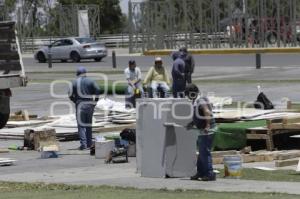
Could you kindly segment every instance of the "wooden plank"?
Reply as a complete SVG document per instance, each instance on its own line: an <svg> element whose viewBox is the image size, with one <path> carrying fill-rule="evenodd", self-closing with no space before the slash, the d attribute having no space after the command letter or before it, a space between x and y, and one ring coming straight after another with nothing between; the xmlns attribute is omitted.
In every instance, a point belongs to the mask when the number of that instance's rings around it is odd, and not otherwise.
<svg viewBox="0 0 300 199"><path fill-rule="evenodd" d="M231 150L229 151L215 151L211 153L213 158L219 158L224 156L225 155L235 155L239 153L235 150Z"/></svg>
<svg viewBox="0 0 300 199"><path fill-rule="evenodd" d="M213 157L212 160L213 161L213 165L222 164L223 164L224 160L224 158L222 157Z"/></svg>
<svg viewBox="0 0 300 199"><path fill-rule="evenodd" d="M7 149L0 149L0 153L9 153L9 150Z"/></svg>
<svg viewBox="0 0 300 199"><path fill-rule="evenodd" d="M10 115L9 121L24 121L24 116L22 115ZM33 119L37 119L38 117L38 115L29 115L29 119L32 120Z"/></svg>
<svg viewBox="0 0 300 199"><path fill-rule="evenodd" d="M299 161L299 159L291 159L287 160L283 160L275 161L275 167L283 167L297 165Z"/></svg>
<svg viewBox="0 0 300 199"><path fill-rule="evenodd" d="M288 152L280 153L277 158L279 160L286 160L290 159L299 158L300 156L300 151L290 151Z"/></svg>
<svg viewBox="0 0 300 199"><path fill-rule="evenodd" d="M265 157L264 155L250 154L251 155L247 154L242 154L242 158L244 163L259 162L263 162L265 161Z"/></svg>
<svg viewBox="0 0 300 199"><path fill-rule="evenodd" d="M8 158L0 158L0 166L7 166L14 165L12 164L16 162L16 160Z"/></svg>
<svg viewBox="0 0 300 199"><path fill-rule="evenodd" d="M126 128L135 128L136 126L136 124L130 124L128 125L121 125L113 126L103 127L97 128L93 128L93 132L98 133L113 132L117 131L121 131Z"/></svg>
<svg viewBox="0 0 300 199"><path fill-rule="evenodd" d="M247 134L247 139L250 139L253 140L251 139L255 140L260 139L264 139L265 140L269 138L269 136L265 134Z"/></svg>
<svg viewBox="0 0 300 199"><path fill-rule="evenodd" d="M284 118L283 120L283 124L286 124L284 125L289 124L296 123L300 123L300 118L298 117L293 117L291 118Z"/></svg>

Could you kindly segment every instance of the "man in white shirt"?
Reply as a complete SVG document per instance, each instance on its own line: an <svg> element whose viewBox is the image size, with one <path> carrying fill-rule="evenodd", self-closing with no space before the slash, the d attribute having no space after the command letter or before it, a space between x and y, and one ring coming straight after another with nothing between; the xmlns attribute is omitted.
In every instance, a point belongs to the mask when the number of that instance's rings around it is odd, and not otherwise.
<svg viewBox="0 0 300 199"><path fill-rule="evenodd" d="M129 67L125 69L124 73L127 81L128 81L128 85L126 95L126 100L125 98L126 103L126 107L135 107L135 100L136 96L143 96L144 94L143 88L142 85L142 76L140 68L136 67L136 63L135 60L130 60L129 63Z"/></svg>

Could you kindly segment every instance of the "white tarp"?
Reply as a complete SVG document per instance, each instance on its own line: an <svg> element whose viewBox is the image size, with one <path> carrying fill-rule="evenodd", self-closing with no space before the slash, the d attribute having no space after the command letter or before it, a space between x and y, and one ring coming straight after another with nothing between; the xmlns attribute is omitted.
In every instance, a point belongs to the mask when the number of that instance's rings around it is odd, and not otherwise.
<svg viewBox="0 0 300 199"><path fill-rule="evenodd" d="M119 102L114 101L107 98L102 98L104 99L100 99L97 104L97 109L99 109L105 111L112 111L124 113L135 113L135 109L126 109L125 107L125 103Z"/></svg>

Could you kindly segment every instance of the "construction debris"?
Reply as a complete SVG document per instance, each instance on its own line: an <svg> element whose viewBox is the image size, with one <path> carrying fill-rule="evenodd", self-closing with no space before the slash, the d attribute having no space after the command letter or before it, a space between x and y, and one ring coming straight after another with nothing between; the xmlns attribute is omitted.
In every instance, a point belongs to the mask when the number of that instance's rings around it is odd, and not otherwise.
<svg viewBox="0 0 300 199"><path fill-rule="evenodd" d="M9 166L13 165L16 161L15 159L5 158L0 158L0 166Z"/></svg>
<svg viewBox="0 0 300 199"><path fill-rule="evenodd" d="M56 145L57 145L56 134L55 129L44 129L39 131L35 131L31 129L26 129L24 135L24 147L26 147L30 149L39 150L43 147L47 146Z"/></svg>
<svg viewBox="0 0 300 199"><path fill-rule="evenodd" d="M79 138L76 118L74 114L70 115L66 115L51 117L47 117L39 118L34 115L29 115L27 111L20 111L11 116L12 119L7 123L6 128L0 130L0 139L21 140L26 139L26 130L30 129L33 131L41 131L44 129L54 129L56 133L56 139L65 141L78 140ZM124 103L117 102L107 99L102 99L98 104L95 113L94 112L93 125L92 123L94 133L101 133L113 131L121 131L125 128L135 128L136 119L135 113L135 109L126 110L123 108Z"/></svg>
<svg viewBox="0 0 300 199"><path fill-rule="evenodd" d="M9 153L9 150L5 149L0 149L0 153Z"/></svg>
<svg viewBox="0 0 300 199"><path fill-rule="evenodd" d="M224 162L224 156L229 155L235 155L240 154L244 163L261 162L270 162L275 161L275 166L278 167L282 167L286 166L297 165L300 157L300 150L292 150L290 151L271 151L273 152L267 151L262 151L252 152L249 154L243 154L242 152L236 151L228 151L212 152L213 160L213 164L223 164Z"/></svg>
<svg viewBox="0 0 300 199"><path fill-rule="evenodd" d="M297 165L299 161L299 158L295 159L293 159L283 160L275 161L275 166L278 167L283 167Z"/></svg>

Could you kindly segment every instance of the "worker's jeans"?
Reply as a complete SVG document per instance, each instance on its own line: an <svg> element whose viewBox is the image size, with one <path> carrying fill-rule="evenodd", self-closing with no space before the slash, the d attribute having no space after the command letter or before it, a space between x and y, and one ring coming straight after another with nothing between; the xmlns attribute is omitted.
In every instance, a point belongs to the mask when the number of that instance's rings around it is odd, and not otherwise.
<svg viewBox="0 0 300 199"><path fill-rule="evenodd" d="M158 96L157 94L159 86L162 89L165 97L167 96L167 93L170 89L166 82L159 82L153 81L152 80L151 85L153 96L153 98L157 98Z"/></svg>
<svg viewBox="0 0 300 199"><path fill-rule="evenodd" d="M200 134L201 134L198 138L199 154L197 162L197 173L200 178L203 177L212 177L214 176L212 162L211 150L212 146L213 139L214 135L212 134L206 134L201 130L200 129Z"/></svg>
<svg viewBox="0 0 300 199"><path fill-rule="evenodd" d="M135 99L136 95L135 97L135 91L131 85L128 85L126 92L125 101L125 107L128 108L135 108L136 106ZM142 86L140 83L136 85L136 88L139 89L141 95L139 96L144 97L144 91Z"/></svg>
<svg viewBox="0 0 300 199"><path fill-rule="evenodd" d="M132 86L128 85L126 94L127 94L126 98L127 96L129 98L134 96L136 94L134 93L135 91ZM144 96L144 92L143 88L141 84L137 84L136 87L136 88L140 90L141 96Z"/></svg>
<svg viewBox="0 0 300 199"><path fill-rule="evenodd" d="M94 110L95 105L93 104L83 104L82 106L78 105L77 107L76 105L76 116L78 128L78 130L80 141L80 147L81 149L90 148L92 145L92 121Z"/></svg>
<svg viewBox="0 0 300 199"><path fill-rule="evenodd" d="M176 98L183 98L185 97L185 93L186 83L185 79L173 79L173 97Z"/></svg>

